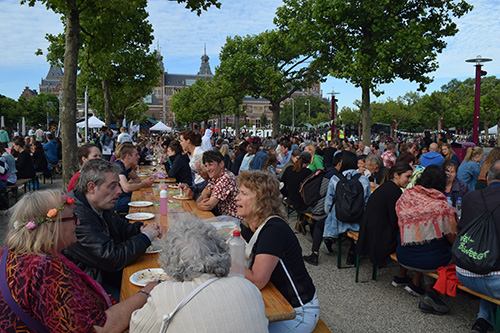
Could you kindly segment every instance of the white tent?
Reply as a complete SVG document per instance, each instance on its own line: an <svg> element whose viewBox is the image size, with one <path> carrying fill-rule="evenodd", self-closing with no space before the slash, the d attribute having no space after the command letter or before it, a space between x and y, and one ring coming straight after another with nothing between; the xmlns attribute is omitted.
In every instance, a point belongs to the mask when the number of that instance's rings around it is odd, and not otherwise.
<svg viewBox="0 0 500 333"><path fill-rule="evenodd" d="M88 128L100 128L104 126L105 126L105 122L104 122L100 120L97 117L93 116L88 119ZM85 126L85 121L83 121L78 123L77 122L77 126L81 128L84 128Z"/></svg>
<svg viewBox="0 0 500 333"><path fill-rule="evenodd" d="M164 131L169 132L173 129L170 127L169 127L160 121L149 129L151 130L149 131Z"/></svg>
<svg viewBox="0 0 500 333"><path fill-rule="evenodd" d="M496 125L488 129L488 134L497 134L498 125ZM485 131L483 130L482 129L481 134L485 134Z"/></svg>

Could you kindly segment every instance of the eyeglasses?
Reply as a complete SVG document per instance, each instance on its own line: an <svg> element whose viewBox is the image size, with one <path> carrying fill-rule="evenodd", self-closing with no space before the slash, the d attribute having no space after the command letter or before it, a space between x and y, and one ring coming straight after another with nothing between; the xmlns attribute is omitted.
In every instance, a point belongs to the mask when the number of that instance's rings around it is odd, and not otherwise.
<svg viewBox="0 0 500 333"><path fill-rule="evenodd" d="M76 215L74 214L73 216L64 218L61 219L62 222L68 221L72 220L75 224L78 222L78 219Z"/></svg>

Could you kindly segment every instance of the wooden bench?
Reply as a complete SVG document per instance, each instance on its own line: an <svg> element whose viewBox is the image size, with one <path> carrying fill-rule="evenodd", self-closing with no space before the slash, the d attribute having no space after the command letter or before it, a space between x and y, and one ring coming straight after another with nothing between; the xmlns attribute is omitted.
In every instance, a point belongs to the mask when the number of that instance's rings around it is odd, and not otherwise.
<svg viewBox="0 0 500 333"><path fill-rule="evenodd" d="M493 324L495 328L495 329L498 333L500 330L500 299L495 299L483 294L473 291L466 287L458 283L457 288L463 291L490 302L497 305L496 314L493 314ZM437 280L439 276L438 275L437 273L431 272L421 272L424 274L433 278ZM398 262L397 258L396 253L392 253L390 256L394 261Z"/></svg>
<svg viewBox="0 0 500 333"><path fill-rule="evenodd" d="M322 320L323 319L319 318L317 324L312 332L313 333L327 333L332 332L328 327Z"/></svg>
<svg viewBox="0 0 500 333"><path fill-rule="evenodd" d="M360 260L363 256L359 254L356 253L355 268L356 266L355 278L355 282L358 283L359 281L359 266ZM359 234L359 232L353 231L346 231L346 236L351 239L356 243L358 242ZM373 265L372 272L372 280L377 280L377 265Z"/></svg>
<svg viewBox="0 0 500 333"><path fill-rule="evenodd" d="M14 185L10 185L6 187L6 193L12 192L14 194L15 198L15 202L19 201L18 200L18 189L20 186L24 186L24 192L25 194L27 190L27 186L30 182L34 182L32 178L26 178L24 179L18 179Z"/></svg>

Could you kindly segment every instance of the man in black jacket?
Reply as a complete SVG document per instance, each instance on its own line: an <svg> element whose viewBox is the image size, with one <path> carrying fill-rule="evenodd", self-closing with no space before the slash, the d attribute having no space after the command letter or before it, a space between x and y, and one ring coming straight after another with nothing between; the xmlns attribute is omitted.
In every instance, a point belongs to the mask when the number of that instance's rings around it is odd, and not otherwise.
<svg viewBox="0 0 500 333"><path fill-rule="evenodd" d="M62 253L76 264L86 273L102 285L117 301L120 293L122 270L140 257L150 245L152 240L156 237L161 237L161 228L155 223L145 224L138 222L132 224L122 220L112 209L121 191L119 180L120 168L112 163L102 160L93 160L88 162L83 166L76 189L68 194L75 199L74 212L81 224L76 228L77 242L71 245Z"/></svg>

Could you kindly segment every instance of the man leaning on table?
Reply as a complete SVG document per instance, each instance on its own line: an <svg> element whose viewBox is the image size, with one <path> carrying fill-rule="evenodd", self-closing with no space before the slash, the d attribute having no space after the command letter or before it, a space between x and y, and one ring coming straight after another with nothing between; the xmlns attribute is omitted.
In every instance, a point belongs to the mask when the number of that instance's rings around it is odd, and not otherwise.
<svg viewBox="0 0 500 333"><path fill-rule="evenodd" d="M75 189L68 194L75 199L74 212L80 222L76 229L77 242L68 247L63 253L86 273L102 285L106 291L118 300L121 286L122 270L140 257L151 244L152 240L156 237L161 237L162 230L156 223L144 224L140 222L130 223L123 221L112 209L121 191L119 181L120 168L116 165L103 160L91 160L84 165L81 171L79 181Z"/></svg>
<svg viewBox="0 0 500 333"><path fill-rule="evenodd" d="M150 177L142 182L133 169L138 165L140 156L136 147L131 143L126 142L121 145L119 149L119 159L114 163L120 167L119 180L119 184L122 190L114 207L116 212L125 214L128 213L129 208L128 203L131 201L132 191L145 187L151 187L154 180Z"/></svg>
<svg viewBox="0 0 500 333"><path fill-rule="evenodd" d="M204 152L202 159L204 165L207 173L210 178L209 182L196 201L198 209L209 211L217 208L218 212L222 215L237 217L236 210L236 202L235 198L238 193L236 178L233 173L225 168L222 154L213 150Z"/></svg>

